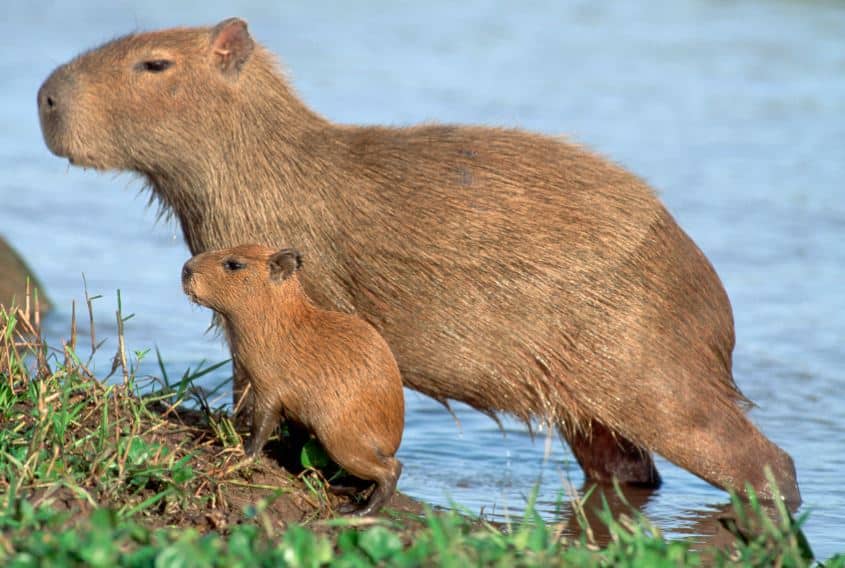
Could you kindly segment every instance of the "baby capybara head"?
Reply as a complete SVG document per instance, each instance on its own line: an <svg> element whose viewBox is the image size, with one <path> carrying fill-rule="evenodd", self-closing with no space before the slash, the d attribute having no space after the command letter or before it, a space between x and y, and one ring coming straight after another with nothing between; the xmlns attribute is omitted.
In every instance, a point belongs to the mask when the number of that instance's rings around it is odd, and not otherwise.
<svg viewBox="0 0 845 568"><path fill-rule="evenodd" d="M231 123L235 114L220 111L242 99L237 92L243 87L239 77L258 49L250 36L245 22L232 17L211 28L182 28L125 36L79 56L56 69L41 86L37 96L39 115L46 144L54 154L68 158L73 164L102 169L127 169L150 172L165 156L178 159L187 155L186 149L204 137L209 144L229 145L237 127ZM214 139L215 133L219 133L220 140Z"/></svg>
<svg viewBox="0 0 845 568"><path fill-rule="evenodd" d="M182 283L184 291L194 302L212 309L225 316L236 310L243 312L251 306L266 306L271 304L262 300L302 294L296 274L303 263L299 251L291 249L276 250L258 244L249 244L227 249L209 251L195 256L185 263L182 272Z"/></svg>

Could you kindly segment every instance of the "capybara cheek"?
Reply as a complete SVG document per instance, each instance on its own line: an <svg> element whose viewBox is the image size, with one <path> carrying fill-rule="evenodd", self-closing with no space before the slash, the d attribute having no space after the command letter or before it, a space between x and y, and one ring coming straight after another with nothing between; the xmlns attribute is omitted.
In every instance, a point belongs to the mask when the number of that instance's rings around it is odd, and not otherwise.
<svg viewBox="0 0 845 568"><path fill-rule="evenodd" d="M192 297L195 296L194 288L194 284L192 278L188 277L182 279L182 284L183 292L187 295Z"/></svg>
<svg viewBox="0 0 845 568"><path fill-rule="evenodd" d="M49 78L39 93L39 114L46 143L53 152L60 156L66 157L75 165L100 169L131 169L136 161L131 157L138 152L138 133L124 117L142 113L142 100L135 95L131 95L128 102L125 95L121 95L112 84L93 82L85 74L70 80L61 80L56 87ZM121 81L114 82L128 88L124 76ZM155 106L146 101L145 105L149 108Z"/></svg>
<svg viewBox="0 0 845 568"><path fill-rule="evenodd" d="M68 157L74 164L99 169L125 169L132 166L126 158L127 153L126 143L132 141L132 134L128 132L117 133L115 126L115 117L120 113L105 104L105 99L96 92L89 91L79 95L75 110L68 114L65 136L67 141Z"/></svg>

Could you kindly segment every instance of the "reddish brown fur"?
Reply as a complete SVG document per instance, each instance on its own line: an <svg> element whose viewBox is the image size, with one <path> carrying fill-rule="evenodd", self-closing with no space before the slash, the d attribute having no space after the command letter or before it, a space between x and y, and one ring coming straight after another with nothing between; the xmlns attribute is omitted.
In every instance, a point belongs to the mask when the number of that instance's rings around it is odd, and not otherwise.
<svg viewBox="0 0 845 568"><path fill-rule="evenodd" d="M42 124L48 147L80 165L142 173L162 205L179 218L189 249L195 253L248 240L275 243L293 242L320 263L302 279L309 294L320 305L357 313L375 325L391 343L407 385L441 401L457 398L487 413L509 412L527 421L535 416L560 428L589 477L655 485L660 482L649 453L655 451L718 486L742 490L745 480L767 495L762 465L769 464L789 500L800 500L792 459L762 435L744 415L744 400L732 379L733 322L729 300L711 265L640 178L572 143L518 130L434 125L405 128L338 126L312 112L295 96L269 52L251 40L242 21L232 19L211 28L177 29L127 36L84 54L56 70L38 92ZM174 66L161 73L139 72L135 65L151 58L170 58Z"/></svg>
<svg viewBox="0 0 845 568"><path fill-rule="evenodd" d="M388 345L373 327L355 316L319 309L311 303L301 287L298 276L298 253L287 249L276 252L260 245L242 245L234 248L201 253L187 262L183 270L183 285L186 293L196 302L214 310L225 318L233 358L248 375L253 393L251 400L252 435L244 450L251 455L258 454L283 415L315 433L331 458L353 475L377 483L370 500L357 512L368 514L377 511L393 493L402 465L394 456L400 444L404 422L404 401L399 370Z"/></svg>

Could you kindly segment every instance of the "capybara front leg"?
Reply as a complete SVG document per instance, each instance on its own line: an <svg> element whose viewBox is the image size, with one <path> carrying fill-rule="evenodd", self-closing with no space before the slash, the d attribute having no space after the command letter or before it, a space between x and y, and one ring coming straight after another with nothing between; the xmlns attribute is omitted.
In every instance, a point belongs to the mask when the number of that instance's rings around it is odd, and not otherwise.
<svg viewBox="0 0 845 568"><path fill-rule="evenodd" d="M253 395L249 376L243 366L238 364L237 360L233 358L232 364L233 374L233 409L235 424L240 427L245 428L249 428L253 413Z"/></svg>
<svg viewBox="0 0 845 568"><path fill-rule="evenodd" d="M589 428L576 432L562 432L583 471L587 480L600 483L611 483L614 477L622 484L651 488L658 488L661 483L661 478L648 451L634 444L620 435L614 435L608 428L593 420Z"/></svg>
<svg viewBox="0 0 845 568"><path fill-rule="evenodd" d="M267 409L256 405L252 421L251 433L250 438L244 443L244 451L247 456L253 457L260 453L273 431L280 422L280 418L278 414Z"/></svg>

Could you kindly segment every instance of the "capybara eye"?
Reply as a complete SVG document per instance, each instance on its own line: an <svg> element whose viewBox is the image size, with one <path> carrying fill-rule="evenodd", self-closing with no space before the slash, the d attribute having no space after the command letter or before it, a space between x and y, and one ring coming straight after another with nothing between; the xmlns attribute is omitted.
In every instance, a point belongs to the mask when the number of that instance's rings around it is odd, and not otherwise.
<svg viewBox="0 0 845 568"><path fill-rule="evenodd" d="M236 271L245 268L245 264L233 259L229 259L223 262L224 268L228 271Z"/></svg>
<svg viewBox="0 0 845 568"><path fill-rule="evenodd" d="M164 59L157 59L155 60L148 60L140 62L136 66L136 70L156 73L162 72L174 65L172 61Z"/></svg>

